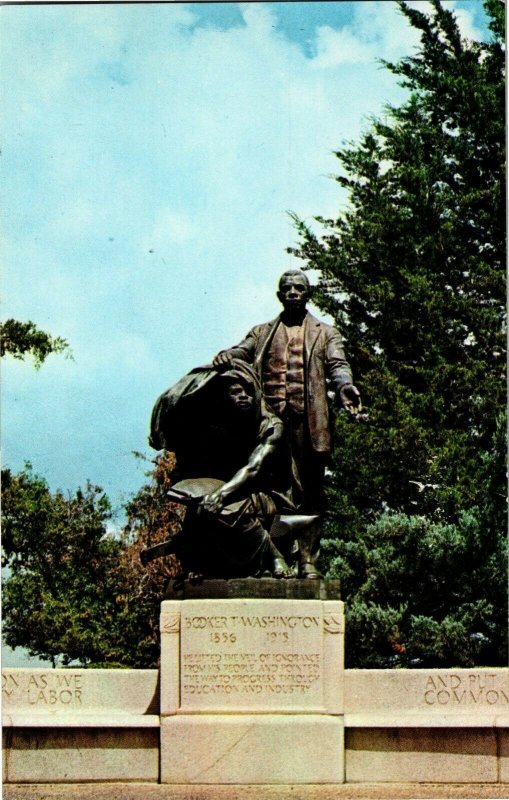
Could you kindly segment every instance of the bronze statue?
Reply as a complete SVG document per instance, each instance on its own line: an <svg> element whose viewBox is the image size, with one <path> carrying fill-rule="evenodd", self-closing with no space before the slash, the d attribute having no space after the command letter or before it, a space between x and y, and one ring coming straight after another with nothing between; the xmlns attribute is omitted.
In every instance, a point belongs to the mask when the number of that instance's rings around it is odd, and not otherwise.
<svg viewBox="0 0 509 800"><path fill-rule="evenodd" d="M238 346L219 352L211 365L193 370L159 398L152 413L150 444L156 449L166 448L177 454L178 478L168 497L189 507L182 530L172 539L142 552L143 561L175 551L186 573L215 577L259 576L321 578L316 565L323 500L323 482L326 460L332 446L328 397L332 390L339 403L353 416L361 410L360 395L353 383L339 332L306 311L311 289L306 275L298 270L283 273L277 294L284 311L274 321L254 327Z"/></svg>
<svg viewBox="0 0 509 800"><path fill-rule="evenodd" d="M289 526L281 515L295 510L279 487L277 451L283 435L283 425L277 416L267 410L262 398L261 387L254 369L246 363L231 359L229 367L220 371L210 366L195 369L159 398L152 413L150 443L154 448L175 451L179 478L168 497L189 507L183 529L170 541L149 549L142 554L143 561L174 551L179 556L185 574L198 574L211 577L235 577L263 575L281 578L294 577L294 573L268 532L272 526L291 557Z"/></svg>
<svg viewBox="0 0 509 800"><path fill-rule="evenodd" d="M234 359L252 363L259 377L266 405L284 424L283 442L286 459L286 489L300 515L320 515L323 509L323 483L326 461L331 449L330 417L327 392L332 390L337 401L346 411L355 416L361 409L360 393L352 383L352 374L344 353L342 338L337 330L312 316L306 308L310 295L310 285L307 277L302 271L287 271L281 276L277 296L283 306L283 312L273 321L254 327L238 345L217 354L212 363L219 369L228 369ZM320 533L316 523L301 540L300 573L302 577L320 577L315 564L316 551Z"/></svg>

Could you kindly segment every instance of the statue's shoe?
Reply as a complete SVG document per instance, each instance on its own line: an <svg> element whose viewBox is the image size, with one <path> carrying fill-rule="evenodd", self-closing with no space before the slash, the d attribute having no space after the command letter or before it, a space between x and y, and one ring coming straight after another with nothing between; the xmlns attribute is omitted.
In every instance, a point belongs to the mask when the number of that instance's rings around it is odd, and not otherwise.
<svg viewBox="0 0 509 800"><path fill-rule="evenodd" d="M320 572L317 568L316 565L309 561L305 561L300 566L300 576L301 578L317 580L323 578L322 574Z"/></svg>

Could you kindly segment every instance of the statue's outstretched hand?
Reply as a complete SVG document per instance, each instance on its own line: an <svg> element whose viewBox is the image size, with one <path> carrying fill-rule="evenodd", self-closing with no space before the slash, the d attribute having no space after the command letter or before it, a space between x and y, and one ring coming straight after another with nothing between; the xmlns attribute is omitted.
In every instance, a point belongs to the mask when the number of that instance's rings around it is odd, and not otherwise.
<svg viewBox="0 0 509 800"><path fill-rule="evenodd" d="M357 416L362 410L362 404L359 390L352 384L347 384L340 388L339 396L342 406L347 412L353 416Z"/></svg>

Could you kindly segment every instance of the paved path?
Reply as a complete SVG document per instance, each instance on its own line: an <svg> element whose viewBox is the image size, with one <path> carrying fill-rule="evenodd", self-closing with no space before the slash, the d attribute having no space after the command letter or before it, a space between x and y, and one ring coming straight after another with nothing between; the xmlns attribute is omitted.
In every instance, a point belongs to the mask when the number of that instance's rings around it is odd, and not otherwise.
<svg viewBox="0 0 509 800"><path fill-rule="evenodd" d="M496 800L509 798L509 784L375 784L264 786L190 786L131 783L127 784L30 784L4 785L3 790L3 800Z"/></svg>

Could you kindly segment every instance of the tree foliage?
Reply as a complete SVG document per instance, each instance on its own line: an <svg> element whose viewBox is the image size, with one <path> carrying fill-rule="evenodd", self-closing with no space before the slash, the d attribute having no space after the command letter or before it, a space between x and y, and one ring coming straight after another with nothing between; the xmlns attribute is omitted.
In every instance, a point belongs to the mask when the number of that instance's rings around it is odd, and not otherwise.
<svg viewBox="0 0 509 800"><path fill-rule="evenodd" d="M159 624L160 606L168 581L179 573L179 565L177 559L172 555L149 562L146 566L142 566L140 559L140 550L172 538L179 529L184 510L182 506L167 501L166 493L174 481L175 458L173 453L165 452L154 459L154 467L148 473L149 480L126 506L127 521L124 530L127 546L123 555L123 562L128 566L132 585L137 585L138 622L139 628L151 653L151 663L158 663L159 653ZM133 666L146 666L141 661Z"/></svg>
<svg viewBox="0 0 509 800"><path fill-rule="evenodd" d="M343 170L336 180L350 194L349 210L335 219L316 218L325 231L320 235L294 216L302 243L291 251L320 273L314 302L331 315L342 332L370 418L366 425L351 425L341 413L337 420L337 442L329 491L330 507L326 553L332 574L341 576L350 608L350 665L381 665L396 656L397 663L455 664L498 663L505 661L506 599L504 426L506 310L505 277L505 227L504 6L494 0L486 3L492 37L488 43L463 40L453 14L434 0L431 15L400 2L401 12L420 33L421 43L417 54L386 66L409 92L400 107L387 107L383 119L374 119L361 139L336 152Z"/></svg>
<svg viewBox="0 0 509 800"><path fill-rule="evenodd" d="M2 474L3 530L3 565L7 573L3 586L3 636L9 647L26 647L30 654L65 666L73 662L84 666L157 667L159 656L159 618L160 604L168 578L175 574L175 564L159 560L143 568L138 556L142 547L169 538L178 526L178 519L163 496L170 483L174 464L170 455L157 459L150 481L129 504L127 525L117 533L107 530L112 516L109 501L99 487L89 485L68 498L60 491L52 493L44 480L34 474L29 466L17 475L5 469Z"/></svg>
<svg viewBox="0 0 509 800"><path fill-rule="evenodd" d="M19 360L25 359L27 355L31 356L37 370L51 353L65 353L68 358L72 357L68 342L61 337L54 337L41 330L31 321L23 322L12 319L9 319L0 324L0 356L10 355Z"/></svg>
<svg viewBox="0 0 509 800"><path fill-rule="evenodd" d="M26 646L31 654L54 661L63 653L63 664L75 659L82 662L103 660L105 650L112 645L112 619L117 611L115 596L119 585L118 560L121 544L106 534L106 523L110 515L109 503L97 487L89 485L73 497L66 498L62 493L51 494L45 481L26 470L16 476L6 469L2 474L3 494L3 566L8 567L9 577L4 581L3 598L4 638L10 646Z"/></svg>

